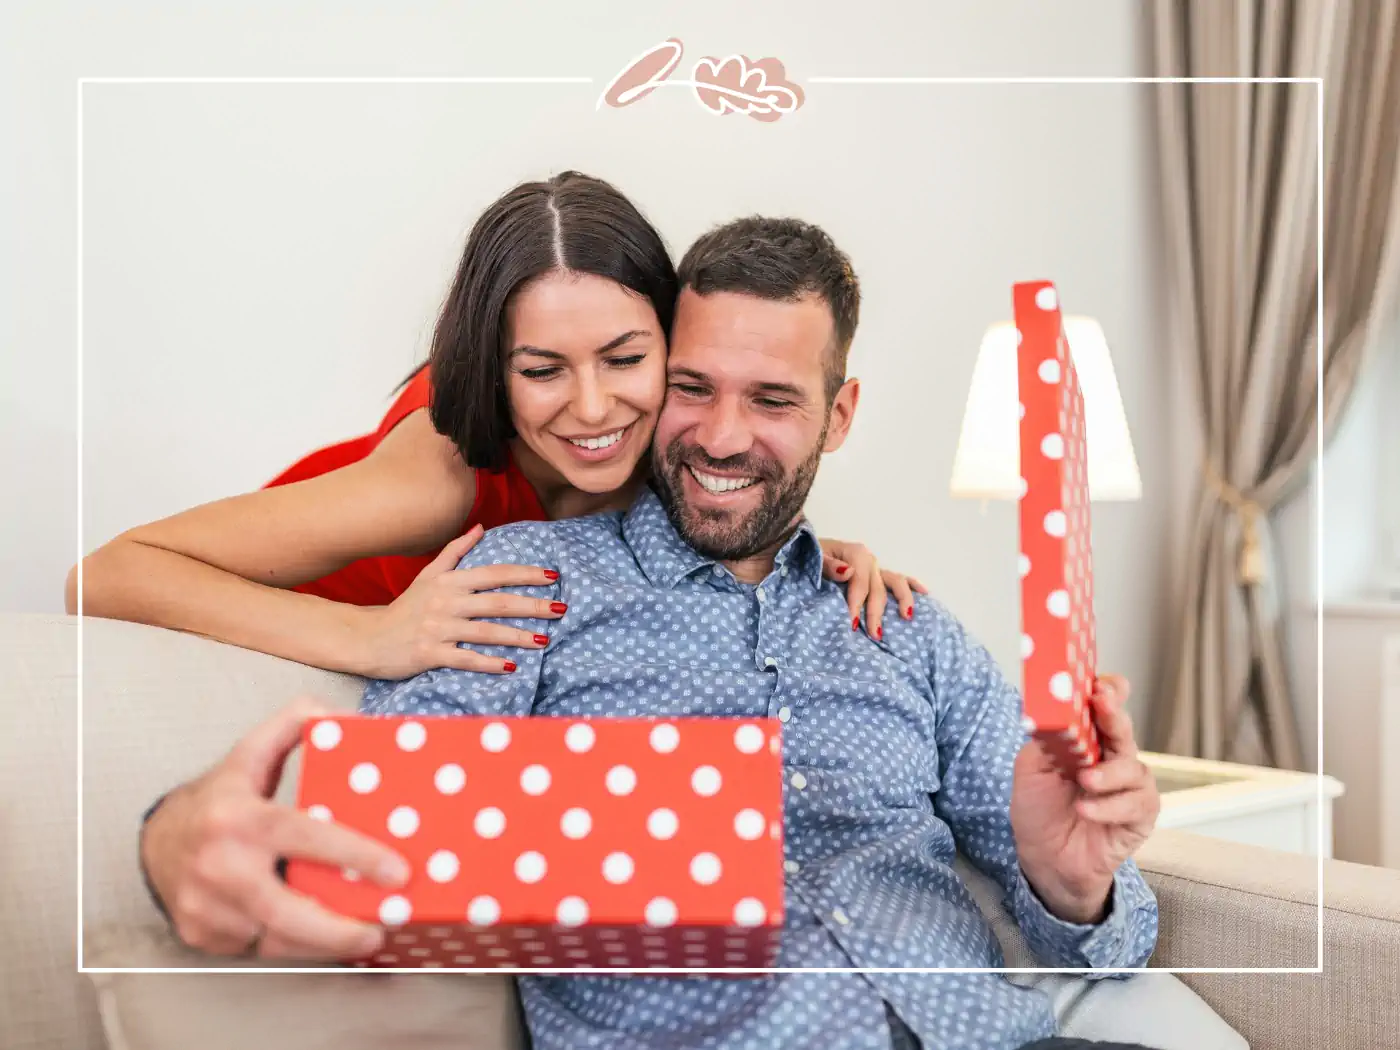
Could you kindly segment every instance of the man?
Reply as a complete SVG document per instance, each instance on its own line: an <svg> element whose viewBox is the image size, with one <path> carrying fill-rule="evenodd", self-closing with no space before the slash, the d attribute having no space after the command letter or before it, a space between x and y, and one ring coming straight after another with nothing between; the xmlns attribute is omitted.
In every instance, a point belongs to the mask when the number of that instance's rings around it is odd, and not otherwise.
<svg viewBox="0 0 1400 1050"><path fill-rule="evenodd" d="M711 231L686 253L668 366L670 389L654 440L654 485L625 513L509 526L486 535L462 567L507 562L553 567L558 583L528 592L570 605L546 649L513 654L520 668L507 677L443 670L368 686L364 707L374 713L648 716L772 716L784 722L786 920L779 967L901 968L903 972L778 974L745 980L580 976L523 977L519 984L536 1047L938 1047L1019 1048L1054 1034L1047 997L990 973L915 973L909 968L1002 966L996 941L951 865L956 848L1000 884L1011 913L1044 965L1089 968L1142 966L1156 943L1157 906L1130 857L1152 828L1159 807L1155 786L1137 755L1121 679L1102 678L1093 701L1105 742L1105 762L1074 784L1063 780L1039 746L1023 741L1019 697L945 609L920 597L913 619L893 619L876 640L852 629L837 589L822 581L819 545L801 511L823 453L840 448L852 424L860 389L844 370L858 315L859 288L846 258L820 229L792 220L746 219ZM177 894L176 921L201 947L237 951L260 934L267 954L374 951L380 935L297 899L266 874L278 855L296 851L354 867L392 885L404 875L387 849L333 825L309 830L310 822L249 800L295 736L291 714L257 733L232 770L186 790L146 835L142 853L158 891ZM220 860L240 873L223 877Z"/></svg>

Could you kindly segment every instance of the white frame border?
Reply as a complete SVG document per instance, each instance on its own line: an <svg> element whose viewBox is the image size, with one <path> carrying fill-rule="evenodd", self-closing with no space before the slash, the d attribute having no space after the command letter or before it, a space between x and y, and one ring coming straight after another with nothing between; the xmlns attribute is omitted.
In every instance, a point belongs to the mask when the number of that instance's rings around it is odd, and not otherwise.
<svg viewBox="0 0 1400 1050"><path fill-rule="evenodd" d="M820 967L715 967L711 969L660 966L639 968L577 966L561 970L544 967L254 966L85 966L83 960L83 309L83 104L85 84L594 84L593 77L77 77L77 519L78 523L77 620L77 955L79 973L543 973L570 976L587 973L653 974L773 973L1323 973L1323 852L1317 840L1317 966L1219 966L1155 967L996 967L992 966ZM1324 206L1323 121L1326 116L1323 77L807 77L807 84L1311 84L1317 88L1317 418L1323 420L1323 222ZM1320 601L1317 606L1317 814L1323 812L1323 615ZM1317 435L1316 547L1323 546L1323 477L1322 432ZM1317 594L1323 594L1322 557L1315 557Z"/></svg>

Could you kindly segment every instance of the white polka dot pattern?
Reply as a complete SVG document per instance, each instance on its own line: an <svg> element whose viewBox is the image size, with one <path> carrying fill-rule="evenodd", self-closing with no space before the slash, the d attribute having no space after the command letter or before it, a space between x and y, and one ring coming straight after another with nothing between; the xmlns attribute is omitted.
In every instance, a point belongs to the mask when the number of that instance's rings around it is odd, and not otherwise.
<svg viewBox="0 0 1400 1050"><path fill-rule="evenodd" d="M349 782L351 789L360 794L366 794L373 791L378 787L380 780L380 773L376 765L371 762L362 762L352 768L349 775Z"/></svg>
<svg viewBox="0 0 1400 1050"><path fill-rule="evenodd" d="M661 840L667 840L673 837L677 832L679 825L678 817L673 810L663 807L655 810L647 817L647 831L654 838Z"/></svg>
<svg viewBox="0 0 1400 1050"><path fill-rule="evenodd" d="M457 855L448 850L439 850L430 857L427 863L426 870L428 875L433 881L441 883L451 881L457 876L460 865Z"/></svg>
<svg viewBox="0 0 1400 1050"><path fill-rule="evenodd" d="M317 750L330 750L337 746L341 738L341 729L339 724L331 719L317 723L310 732L310 742Z"/></svg>
<svg viewBox="0 0 1400 1050"><path fill-rule="evenodd" d="M561 831L568 839L580 839L584 837L590 832L592 825L592 818L588 810L581 807L574 807L565 811L560 821Z"/></svg>
<svg viewBox="0 0 1400 1050"><path fill-rule="evenodd" d="M607 957L622 957L627 966L716 966L725 954L743 952L745 966L772 966L783 917L782 844L764 833L781 815L781 757L767 745L779 737L780 723L767 718L577 719L517 717L447 718L418 715L406 718L346 716L336 720L337 746L302 767L302 787L312 815L327 820L334 804L346 825L372 834L386 829L419 878L393 896L333 872L328 903L339 912L387 924L407 906L410 914L394 924L416 940L392 950L400 965L457 966L456 955L467 954L487 965L559 968L608 965ZM723 946L717 938L740 915L757 914L756 933L738 946ZM624 930L623 940L604 951L597 934L602 927ZM626 934L629 922L634 933L646 927L660 939L646 946ZM682 951L682 935L698 931L704 950ZM566 946L557 939L567 929L576 942Z"/></svg>
<svg viewBox="0 0 1400 1050"><path fill-rule="evenodd" d="M751 588L680 542L654 495L645 492L629 512L510 526L488 532L461 565L528 564L555 568L562 576L553 586L507 591L568 602L545 650L483 649L521 665L511 676L435 670L405 682L371 682L362 709L426 721L430 740L418 758L429 764L440 716L527 717L569 725L615 717L647 720L630 751L599 762L597 784L613 764L633 764L640 776L631 793L603 803L635 805L637 829L626 844L603 842L590 870L640 908L658 895L680 900L694 855L707 849L722 859L722 888L737 868L720 841L685 842L692 820L681 807L701 803L688 781L695 765L712 764L723 773L723 787L709 802L728 801L734 778L723 755L744 754L737 732L683 770L678 790L661 797L640 762L652 725L689 717L761 722L787 705L794 715L763 751L783 762L783 819L760 813L757 838L781 849L781 943L773 945L775 925L736 926L732 897L716 924L651 928L614 920L601 902L575 888L543 902L518 941L507 922L451 937L462 949L430 948L443 965L532 965L524 940L550 942L551 969L595 965L639 971L657 963L646 954L670 951L680 965L738 966L777 947L777 966L882 968L1003 965L995 938L952 867L956 845L994 881L1042 965L1141 967L1156 941L1156 903L1131 861L1117 872L1108 919L1094 927L1071 926L1049 915L1021 876L1008 813L1013 762L1024 739L1020 699L987 653L937 601L918 595L914 619L887 616L882 643L850 629L842 588L822 580L815 532L806 524L781 548L762 603ZM897 970L862 974L778 974L738 980L607 975L522 975L517 981L537 1050L668 1046L710 1050L833 1045L832 1018L840 1018L839 1046L888 1050L887 1001L928 1047L1009 1049L1055 1033L1047 998L1015 987L997 973L925 974ZM552 856L567 840L545 848L525 835L527 827L556 827L565 807L588 804L563 789L563 746L556 755L515 755L507 783L529 762L543 762L555 773L555 786L533 803L555 805L552 815L527 824L511 810L507 867L522 848L550 854L550 877L571 868ZM648 846L670 850L683 870L664 887L646 882ZM680 813L680 832L667 843L645 833L646 815L663 805ZM589 904L589 920L579 928L557 926L557 907L571 891ZM744 798L729 811L720 830L736 844L755 829ZM475 759L467 764L465 827L482 805L505 803L473 794L481 778ZM423 936L412 923L413 944L388 943L375 965L419 965L405 955ZM506 625L531 631L535 621L505 620ZM599 809L588 841L606 826ZM380 894L361 882L371 906Z"/></svg>
<svg viewBox="0 0 1400 1050"><path fill-rule="evenodd" d="M419 826L420 819L416 810L409 806L399 806L390 812L387 821L387 827L391 834L397 838L408 838L415 834Z"/></svg>
<svg viewBox="0 0 1400 1050"><path fill-rule="evenodd" d="M596 735L593 729L585 722L579 722L569 727L565 735L565 745L571 751L577 753L585 753L591 749L596 739Z"/></svg>
<svg viewBox="0 0 1400 1050"><path fill-rule="evenodd" d="M437 770L434 777L434 782L437 789L445 795L452 795L460 792L465 784L465 772L460 765L453 763L446 763Z"/></svg>
<svg viewBox="0 0 1400 1050"><path fill-rule="evenodd" d="M396 743L404 751L416 751L422 747L426 740L426 729L420 721L407 721L400 726L396 733Z"/></svg>
<svg viewBox="0 0 1400 1050"><path fill-rule="evenodd" d="M1020 453L1027 487L1020 500L1023 705L1034 735L1052 750L1066 774L1099 761L1099 745L1087 699L1096 673L1089 515L1082 394L1064 335L1056 290L1048 281L1017 284L1013 290L1016 325L1022 336L1018 351L1018 381L1025 410L1020 421Z"/></svg>

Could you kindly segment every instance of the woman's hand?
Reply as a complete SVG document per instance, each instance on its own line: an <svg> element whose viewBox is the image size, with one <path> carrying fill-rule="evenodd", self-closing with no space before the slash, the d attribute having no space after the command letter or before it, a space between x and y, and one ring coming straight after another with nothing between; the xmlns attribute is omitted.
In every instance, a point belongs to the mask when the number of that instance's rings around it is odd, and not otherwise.
<svg viewBox="0 0 1400 1050"><path fill-rule="evenodd" d="M847 602L854 630L859 629L861 608L865 609L867 634L877 639L882 639L882 618L887 596L894 596L902 618L913 619L913 593L928 594L927 588L914 578L879 568L877 560L872 552L862 544L824 539L820 541L824 557L823 573L826 578L846 585Z"/></svg>
<svg viewBox="0 0 1400 1050"><path fill-rule="evenodd" d="M456 571L457 564L479 541L485 530L479 525L446 546L391 605L367 610L364 644L367 677L403 680L430 669L447 668L505 674L516 670L516 663L458 647L458 642L537 649L548 645L548 635L482 622L481 618L527 618L558 619L568 608L562 603L510 594L484 593L511 586L548 586L558 579L558 573L538 567L503 564Z"/></svg>

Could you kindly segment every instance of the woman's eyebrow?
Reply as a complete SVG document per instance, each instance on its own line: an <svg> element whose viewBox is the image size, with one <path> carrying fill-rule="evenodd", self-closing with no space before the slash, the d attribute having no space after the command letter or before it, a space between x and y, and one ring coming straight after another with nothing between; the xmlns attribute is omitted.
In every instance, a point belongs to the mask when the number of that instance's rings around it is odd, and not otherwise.
<svg viewBox="0 0 1400 1050"><path fill-rule="evenodd" d="M523 344L513 348L510 352L510 358L526 354L549 359L562 361L567 359L566 355L557 351L542 348L527 344ZM644 330L631 330L620 334L594 351L595 354L602 354L618 348L639 337L647 336L651 333Z"/></svg>

